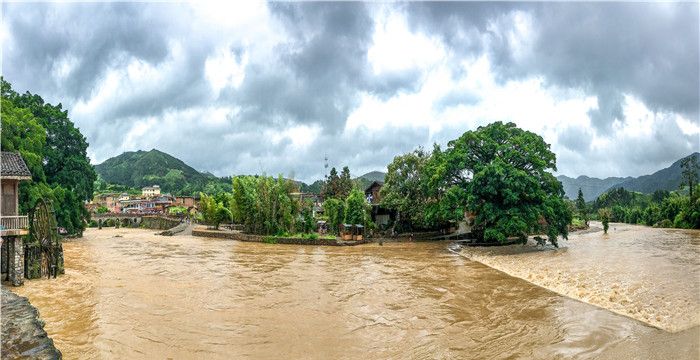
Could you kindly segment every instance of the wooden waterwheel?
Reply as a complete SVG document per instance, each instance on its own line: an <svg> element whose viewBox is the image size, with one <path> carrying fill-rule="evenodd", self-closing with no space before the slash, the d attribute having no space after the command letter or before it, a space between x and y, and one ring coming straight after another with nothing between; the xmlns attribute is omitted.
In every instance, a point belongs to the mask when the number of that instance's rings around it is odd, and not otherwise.
<svg viewBox="0 0 700 360"><path fill-rule="evenodd" d="M39 247L40 253L40 270L40 276L55 277L59 271L60 264L59 263L62 257L62 248L58 232L57 223L53 208L50 201L43 199L39 200L31 213L31 235Z"/></svg>

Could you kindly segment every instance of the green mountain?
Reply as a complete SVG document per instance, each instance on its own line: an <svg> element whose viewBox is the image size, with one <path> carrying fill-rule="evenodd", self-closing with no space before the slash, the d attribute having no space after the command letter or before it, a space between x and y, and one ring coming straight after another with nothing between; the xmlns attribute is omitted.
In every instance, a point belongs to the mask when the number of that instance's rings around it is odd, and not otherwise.
<svg viewBox="0 0 700 360"><path fill-rule="evenodd" d="M321 180L316 180L316 181L309 185L306 184L302 182L300 184L300 191L309 193L320 194L321 190L321 188L323 185L323 181Z"/></svg>
<svg viewBox="0 0 700 360"><path fill-rule="evenodd" d="M353 182L359 189L364 191L371 183L375 181L379 181L383 182L385 178L386 173L378 171L374 171L367 173L353 179L352 180ZM303 192L307 192L311 193L320 194L324 181L322 180L317 180L309 185L304 183L300 183L300 190Z"/></svg>
<svg viewBox="0 0 700 360"><path fill-rule="evenodd" d="M609 190L617 188L623 188L629 191L633 191L650 194L657 190L665 190L670 191L679 189L681 181L682 175L681 163L682 159L680 159L667 168L658 171L652 174L638 177L628 177L624 178L616 177L611 177L604 179L593 178L585 176L580 176L574 179L563 175L556 177L563 185L566 196L572 199L576 199L578 193L578 189L581 188L586 201L592 201L602 194ZM697 152L688 156L700 156Z"/></svg>
<svg viewBox="0 0 700 360"><path fill-rule="evenodd" d="M358 188L364 191L372 182L377 181L384 182L386 175L386 173L378 171L373 171L362 175L354 179L353 178L354 183L358 186Z"/></svg>
<svg viewBox="0 0 700 360"><path fill-rule="evenodd" d="M576 178L567 177L564 174L556 177L562 183L566 196L570 199L576 199L578 195L578 189L581 188L585 201L592 201L612 187L627 180L634 179L631 177L624 178L620 177L610 177L603 179L593 178L583 175Z"/></svg>
<svg viewBox="0 0 700 360"><path fill-rule="evenodd" d="M96 166L95 169L102 181L113 184L117 184L135 188L152 185L160 185L163 192L182 194L194 194L203 190L210 183L224 182L208 173L201 173L178 159L166 153L154 149L149 151L126 152L118 156L111 158Z"/></svg>
<svg viewBox="0 0 700 360"><path fill-rule="evenodd" d="M681 161L687 157L680 159L667 168L658 171L650 175L646 175L635 178L629 179L613 186L613 188L621 187L629 191L634 191L644 193L652 193L657 190L668 190L666 191L678 190L681 184L682 178L682 174ZM697 158L700 156L700 153L696 152L687 156L688 157L693 156ZM697 175L700 176L700 170ZM700 158L698 160L700 163Z"/></svg>

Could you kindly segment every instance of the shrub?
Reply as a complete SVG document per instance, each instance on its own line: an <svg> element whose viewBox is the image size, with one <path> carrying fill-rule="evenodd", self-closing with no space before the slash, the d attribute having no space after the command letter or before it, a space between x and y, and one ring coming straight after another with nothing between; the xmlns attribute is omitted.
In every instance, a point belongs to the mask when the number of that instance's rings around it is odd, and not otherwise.
<svg viewBox="0 0 700 360"><path fill-rule="evenodd" d="M275 244L277 243L277 239L273 236L267 236L263 237L263 242L269 244Z"/></svg>
<svg viewBox="0 0 700 360"><path fill-rule="evenodd" d="M672 228L674 224L668 219L664 219L660 221L653 225L656 228Z"/></svg>
<svg viewBox="0 0 700 360"><path fill-rule="evenodd" d="M609 223L611 216L611 211L607 208L602 208L604 209L599 209L599 218L603 225L604 233L607 234L607 231L609 227Z"/></svg>

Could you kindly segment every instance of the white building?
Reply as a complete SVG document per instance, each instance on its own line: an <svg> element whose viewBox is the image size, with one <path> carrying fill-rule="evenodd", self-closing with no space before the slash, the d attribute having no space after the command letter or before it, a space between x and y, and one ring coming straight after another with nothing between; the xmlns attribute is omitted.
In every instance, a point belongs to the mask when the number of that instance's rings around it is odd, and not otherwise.
<svg viewBox="0 0 700 360"><path fill-rule="evenodd" d="M148 197L160 195L160 189L159 185L155 185L148 187L143 187L142 190L142 195Z"/></svg>

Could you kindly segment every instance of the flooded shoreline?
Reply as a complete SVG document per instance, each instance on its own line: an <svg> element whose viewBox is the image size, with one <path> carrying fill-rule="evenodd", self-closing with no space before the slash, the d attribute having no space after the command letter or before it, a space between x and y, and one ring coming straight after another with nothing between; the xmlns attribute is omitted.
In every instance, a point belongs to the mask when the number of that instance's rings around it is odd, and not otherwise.
<svg viewBox="0 0 700 360"><path fill-rule="evenodd" d="M571 234L568 241L563 241L559 249L517 245L491 248L465 247L459 253L468 258L555 292L629 317L670 332L677 332L700 325L700 230L661 229L625 224L612 224L608 234L598 231L587 231Z"/></svg>
<svg viewBox="0 0 700 360"><path fill-rule="evenodd" d="M152 231L133 229L89 229L84 238L64 242L66 275L56 280L33 280L12 291L28 297L41 313L47 331L66 358L76 359L169 357L176 358L334 358L357 359L371 355L380 358L620 358L615 354L650 354L649 358L692 358L697 352L697 327L674 335L588 304L581 303L447 251L445 243L406 243L372 244L359 247L279 246L183 236L170 237L156 236ZM643 350L650 339L663 339L677 346Z"/></svg>

